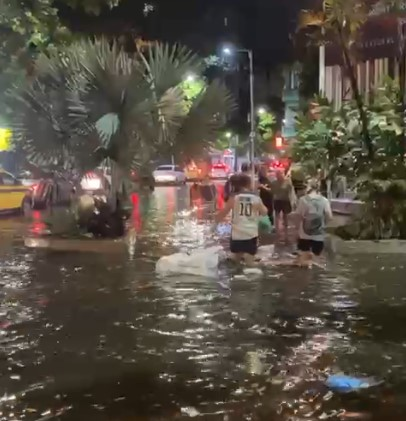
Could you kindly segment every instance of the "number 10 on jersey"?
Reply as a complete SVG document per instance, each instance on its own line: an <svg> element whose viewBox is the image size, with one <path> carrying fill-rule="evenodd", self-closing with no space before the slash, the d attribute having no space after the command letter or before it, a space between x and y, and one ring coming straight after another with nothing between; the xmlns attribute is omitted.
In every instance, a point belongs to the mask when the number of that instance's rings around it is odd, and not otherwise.
<svg viewBox="0 0 406 421"><path fill-rule="evenodd" d="M240 210L239 214L240 216L251 217L252 215L252 203L250 202L241 202L240 205Z"/></svg>

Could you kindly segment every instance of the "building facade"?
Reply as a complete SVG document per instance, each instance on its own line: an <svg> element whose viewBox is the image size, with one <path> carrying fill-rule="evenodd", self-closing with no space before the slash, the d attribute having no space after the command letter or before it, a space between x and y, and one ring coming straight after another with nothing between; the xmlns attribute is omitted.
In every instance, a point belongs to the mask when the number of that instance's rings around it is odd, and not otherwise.
<svg viewBox="0 0 406 421"><path fill-rule="evenodd" d="M299 91L300 85L300 69L296 66L292 66L284 71L284 86L282 94L282 98L284 105L284 117L282 123L282 137L287 140L293 139L296 135L295 120L299 105L300 95Z"/></svg>
<svg viewBox="0 0 406 421"><path fill-rule="evenodd" d="M402 56L402 48L405 48L406 3L399 9L395 11L375 1L371 9L370 16L367 22L361 29L355 52L357 59L356 69L359 88L362 94L367 98L372 91L381 85L385 77L399 78L400 61ZM349 80L342 65L341 51L332 43L320 48L320 76L319 89L338 109L342 102L352 98L352 94Z"/></svg>

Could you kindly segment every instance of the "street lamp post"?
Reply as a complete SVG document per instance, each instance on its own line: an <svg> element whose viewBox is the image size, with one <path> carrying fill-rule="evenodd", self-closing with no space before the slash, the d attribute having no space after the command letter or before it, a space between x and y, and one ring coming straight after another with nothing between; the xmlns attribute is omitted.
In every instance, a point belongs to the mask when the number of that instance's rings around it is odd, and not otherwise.
<svg viewBox="0 0 406 421"><path fill-rule="evenodd" d="M255 120L254 107L255 109L254 100L254 79L253 58L253 54L252 50L247 50L248 55L249 59L250 84L250 118L251 122L250 143L250 150L251 172L253 189L255 186L255 170L254 166L255 148Z"/></svg>
<svg viewBox="0 0 406 421"><path fill-rule="evenodd" d="M255 170L254 166L255 148L255 110L254 87L254 74L253 55L253 51L249 49L237 49L236 52L248 54L249 62L249 69L250 91L250 124L249 147L249 157L251 165L252 185L253 189L255 186ZM231 55L233 51L229 48L224 48L223 51L226 55Z"/></svg>

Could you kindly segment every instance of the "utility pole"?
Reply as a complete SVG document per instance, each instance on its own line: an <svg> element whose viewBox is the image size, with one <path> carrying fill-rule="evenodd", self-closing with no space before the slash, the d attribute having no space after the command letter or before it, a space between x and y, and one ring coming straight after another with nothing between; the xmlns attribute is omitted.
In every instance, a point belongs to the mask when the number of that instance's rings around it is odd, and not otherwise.
<svg viewBox="0 0 406 421"><path fill-rule="evenodd" d="M238 152L239 140L239 136L237 133L234 137L234 143L233 147L234 155L234 163L233 168L234 172L237 172L238 170Z"/></svg>
<svg viewBox="0 0 406 421"><path fill-rule="evenodd" d="M399 98L401 106L402 120L402 135L400 141L400 151L401 159L403 162L406 148L406 94L405 90L406 86L406 48L405 44L406 40L406 19L398 19L398 31L399 53L399 87L400 89Z"/></svg>
<svg viewBox="0 0 406 421"><path fill-rule="evenodd" d="M254 88L254 75L253 58L253 54L252 50L248 50L250 70L250 115L251 121L250 130L251 128L250 135L250 154L251 170L252 184L253 190L255 187L255 168L254 164L255 152L255 138L256 134L255 129L255 111Z"/></svg>

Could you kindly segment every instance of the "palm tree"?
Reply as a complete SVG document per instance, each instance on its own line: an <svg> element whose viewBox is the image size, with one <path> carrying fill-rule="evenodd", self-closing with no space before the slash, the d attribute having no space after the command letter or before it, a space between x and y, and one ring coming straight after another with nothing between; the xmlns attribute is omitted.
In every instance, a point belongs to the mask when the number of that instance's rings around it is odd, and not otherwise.
<svg viewBox="0 0 406 421"><path fill-rule="evenodd" d="M200 153L214 141L224 122L224 116L233 108L233 101L224 86L217 81L207 84L193 100L186 98L182 86L185 76L191 72L196 75L201 75L204 69L204 62L187 48L177 45L153 44L145 53L139 50L136 54L128 54L116 44L102 39L94 41L83 41L73 44L65 50L43 55L37 60L35 79L18 91L13 101L15 120L14 124L15 140L27 154L29 161L41 166L57 166L83 173L104 164L110 165L112 173L112 190L115 194L123 190L123 183L132 168L140 171L162 154L172 153L194 155Z"/></svg>
<svg viewBox="0 0 406 421"><path fill-rule="evenodd" d="M368 121L363 99L358 85L355 60L353 47L359 34L359 30L367 19L369 10L364 0L323 0L323 11L310 11L306 10L302 12L300 21L299 28L314 27L319 27L326 38L331 40L339 46L342 54L345 71L349 78L354 99L357 105L361 123L363 140L368 151L369 158L373 158L374 152L373 145L368 128Z"/></svg>

